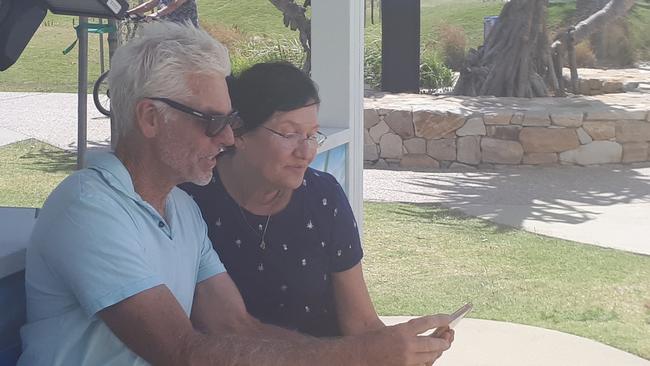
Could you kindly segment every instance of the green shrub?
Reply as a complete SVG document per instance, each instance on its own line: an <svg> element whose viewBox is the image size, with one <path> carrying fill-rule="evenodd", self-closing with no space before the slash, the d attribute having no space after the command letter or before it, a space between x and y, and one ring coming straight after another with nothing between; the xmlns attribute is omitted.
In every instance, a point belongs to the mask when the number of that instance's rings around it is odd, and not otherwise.
<svg viewBox="0 0 650 366"><path fill-rule="evenodd" d="M440 28L440 41L445 64L450 68L457 71L461 69L465 60L465 53L467 45L467 39L465 32L462 28L448 24L443 24Z"/></svg>
<svg viewBox="0 0 650 366"><path fill-rule="evenodd" d="M576 62L577 67L582 67L593 68L596 64L596 58L593 51L590 42L586 41L580 43L575 46Z"/></svg>
<svg viewBox="0 0 650 366"><path fill-rule="evenodd" d="M420 88L427 89L437 89L449 87L453 84L453 72L442 63L434 52L425 49L421 50L420 63ZM381 88L382 66L382 56L381 39L372 39L366 41L364 56L364 80L367 85L372 88Z"/></svg>
<svg viewBox="0 0 650 366"><path fill-rule="evenodd" d="M237 76L244 70L252 66L257 63L265 62L286 61L291 63L298 67L302 67L304 60L304 53L301 45L299 41L294 39L280 39L274 40L258 37L254 37L236 44L231 53L232 73Z"/></svg>
<svg viewBox="0 0 650 366"><path fill-rule="evenodd" d="M420 88L425 89L432 90L451 87L453 83L453 75L452 70L445 66L443 62L439 60L438 56L434 52L426 50L421 50L420 71Z"/></svg>
<svg viewBox="0 0 650 366"><path fill-rule="evenodd" d="M210 23L207 24L201 23L201 27L207 32L214 38L226 46L229 50L233 50L237 45L238 43L245 42L249 37L238 29L236 26L230 26L219 23L210 24Z"/></svg>
<svg viewBox="0 0 650 366"><path fill-rule="evenodd" d="M366 40L364 54L364 82L371 88L381 88L382 66L382 48L381 39Z"/></svg>
<svg viewBox="0 0 650 366"><path fill-rule="evenodd" d="M624 18L618 20L606 26L601 35L604 48L603 53L604 62L609 65L612 65L616 67L625 67L633 65L636 60L636 56L630 38L629 28Z"/></svg>

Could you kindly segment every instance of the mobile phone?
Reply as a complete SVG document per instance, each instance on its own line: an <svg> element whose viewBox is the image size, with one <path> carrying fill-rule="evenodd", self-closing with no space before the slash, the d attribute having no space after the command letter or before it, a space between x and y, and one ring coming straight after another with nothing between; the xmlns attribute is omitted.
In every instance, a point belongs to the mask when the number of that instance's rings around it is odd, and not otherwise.
<svg viewBox="0 0 650 366"><path fill-rule="evenodd" d="M472 309L474 304L470 303L466 303L466 304L462 306L457 310L454 313L450 314L451 320L451 321L448 327L453 329Z"/></svg>
<svg viewBox="0 0 650 366"><path fill-rule="evenodd" d="M435 329L431 334L431 336L436 337L440 337L448 328L453 329L460 321L463 317L471 311L473 307L472 303L467 303L450 315L451 320L448 327L440 327Z"/></svg>

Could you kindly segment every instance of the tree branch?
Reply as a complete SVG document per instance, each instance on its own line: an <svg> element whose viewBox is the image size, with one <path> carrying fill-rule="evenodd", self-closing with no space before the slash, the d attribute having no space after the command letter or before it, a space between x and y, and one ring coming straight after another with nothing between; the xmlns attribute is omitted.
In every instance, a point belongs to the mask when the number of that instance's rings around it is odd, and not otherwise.
<svg viewBox="0 0 650 366"><path fill-rule="evenodd" d="M303 71L309 73L311 69L311 25L310 20L306 15L306 8L311 5L311 0L306 0L303 6L296 4L294 0L269 0L275 7L283 13L283 19L284 25L294 31L299 30L299 39L306 56L303 66Z"/></svg>

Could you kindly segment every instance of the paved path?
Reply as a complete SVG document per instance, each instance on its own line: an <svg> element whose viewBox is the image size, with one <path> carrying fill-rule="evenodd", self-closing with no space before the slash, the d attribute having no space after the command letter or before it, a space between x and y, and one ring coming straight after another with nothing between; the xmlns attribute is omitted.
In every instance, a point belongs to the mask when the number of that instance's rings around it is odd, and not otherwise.
<svg viewBox="0 0 650 366"><path fill-rule="evenodd" d="M647 232L650 227L650 165L636 167L619 165L596 167L577 167L507 168L492 170L456 172L451 171L421 172L378 170L365 169L364 174L364 199L380 201L421 202L433 202L499 223L551 236L650 255L650 240Z"/></svg>
<svg viewBox="0 0 650 366"><path fill-rule="evenodd" d="M456 328L456 335L452 347L436 362L434 366L650 366L650 361L592 340L556 331L523 325L486 320L472 319L463 319ZM381 317L386 324L394 324L406 321L411 317Z"/></svg>
<svg viewBox="0 0 650 366"><path fill-rule="evenodd" d="M71 150L76 149L77 133L77 95L70 93L49 93L1 92L0 97L0 146L29 138L34 138L60 148ZM109 119L98 112L94 106L91 95L88 95L88 106L87 135L89 148L110 146L110 124Z"/></svg>

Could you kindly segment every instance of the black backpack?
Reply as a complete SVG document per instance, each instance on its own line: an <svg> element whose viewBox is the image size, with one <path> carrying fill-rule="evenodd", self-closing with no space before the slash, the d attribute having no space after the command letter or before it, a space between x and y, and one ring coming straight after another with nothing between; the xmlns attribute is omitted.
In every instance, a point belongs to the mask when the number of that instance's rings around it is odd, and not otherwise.
<svg viewBox="0 0 650 366"><path fill-rule="evenodd" d="M0 0L0 70L4 71L16 62L44 18L47 12L47 8L45 4L39 0Z"/></svg>

